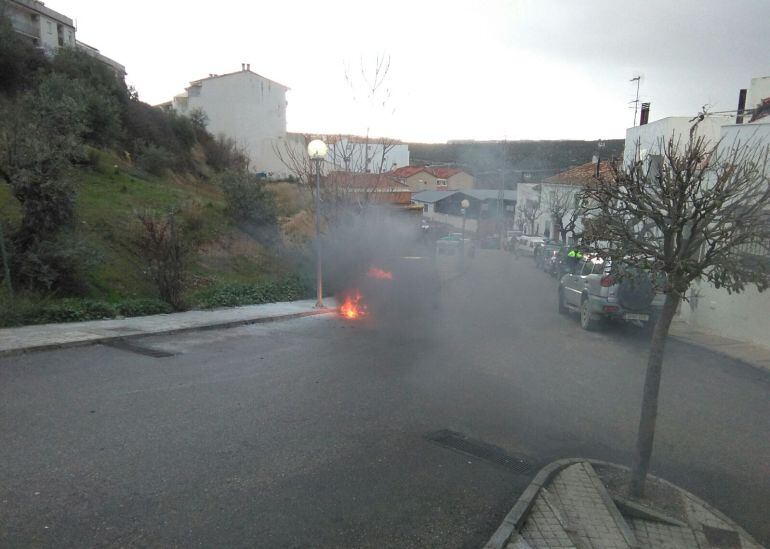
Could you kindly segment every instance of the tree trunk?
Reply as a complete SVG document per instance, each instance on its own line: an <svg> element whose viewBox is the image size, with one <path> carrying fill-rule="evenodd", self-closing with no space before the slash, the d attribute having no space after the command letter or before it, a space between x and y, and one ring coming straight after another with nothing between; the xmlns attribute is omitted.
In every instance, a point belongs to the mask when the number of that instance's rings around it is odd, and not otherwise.
<svg viewBox="0 0 770 549"><path fill-rule="evenodd" d="M667 294L664 306L654 328L649 351L640 418L637 437L636 450L633 460L630 494L634 499L643 497L646 477L648 473L653 446L657 415L659 390L662 374L662 366L666 342L670 326L681 299L679 295L674 292Z"/></svg>

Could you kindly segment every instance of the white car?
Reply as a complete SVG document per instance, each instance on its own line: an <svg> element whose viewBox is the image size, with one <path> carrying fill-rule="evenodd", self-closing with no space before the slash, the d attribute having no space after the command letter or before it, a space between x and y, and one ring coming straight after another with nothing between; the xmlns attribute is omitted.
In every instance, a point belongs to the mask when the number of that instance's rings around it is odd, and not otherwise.
<svg viewBox="0 0 770 549"><path fill-rule="evenodd" d="M536 246L545 243L546 239L544 237L536 236L520 236L513 251L518 256L524 256L533 257Z"/></svg>

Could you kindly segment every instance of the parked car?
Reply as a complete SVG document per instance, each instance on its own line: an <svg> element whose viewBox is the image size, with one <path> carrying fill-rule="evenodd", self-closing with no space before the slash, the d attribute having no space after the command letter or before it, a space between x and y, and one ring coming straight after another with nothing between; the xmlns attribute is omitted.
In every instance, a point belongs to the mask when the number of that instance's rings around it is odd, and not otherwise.
<svg viewBox="0 0 770 549"><path fill-rule="evenodd" d="M436 250L437 254L442 254L453 255L458 252L463 242L462 233L451 233L440 238L436 242ZM470 238L465 238L464 241L466 249L470 249L472 246L472 242Z"/></svg>
<svg viewBox="0 0 770 549"><path fill-rule="evenodd" d="M537 267L550 274L555 275L561 250L564 247L562 243L552 241L543 244L538 248L538 252L535 257Z"/></svg>
<svg viewBox="0 0 770 549"><path fill-rule="evenodd" d="M480 240L480 247L483 249L499 249L500 244L499 235L487 235Z"/></svg>
<svg viewBox="0 0 770 549"><path fill-rule="evenodd" d="M639 269L622 265L613 272L610 260L606 261L594 255L588 255L581 258L576 264L572 272L563 275L560 280L558 290L558 309L560 313L566 314L572 311L580 312L580 326L587 330L597 329L602 321L610 320L632 322L649 327L653 325L663 305L665 297L659 290L662 285L661 280L650 273Z"/></svg>
<svg viewBox="0 0 770 549"><path fill-rule="evenodd" d="M534 257L534 251L536 246L542 244L547 240L543 237L537 236L520 236L514 249L514 254L518 256L523 256Z"/></svg>

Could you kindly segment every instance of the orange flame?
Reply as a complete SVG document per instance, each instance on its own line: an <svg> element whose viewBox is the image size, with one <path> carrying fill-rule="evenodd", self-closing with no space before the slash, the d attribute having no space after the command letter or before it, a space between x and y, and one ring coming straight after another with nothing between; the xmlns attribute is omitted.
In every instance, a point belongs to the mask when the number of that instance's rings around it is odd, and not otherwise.
<svg viewBox="0 0 770 549"><path fill-rule="evenodd" d="M367 314L365 305L361 303L362 297L359 291L357 289L354 293L347 296L340 307L340 314L344 317L350 319L359 319Z"/></svg>
<svg viewBox="0 0 770 549"><path fill-rule="evenodd" d="M385 271L377 267L373 267L368 270L367 275L368 277L384 280L392 280L393 276L391 272Z"/></svg>

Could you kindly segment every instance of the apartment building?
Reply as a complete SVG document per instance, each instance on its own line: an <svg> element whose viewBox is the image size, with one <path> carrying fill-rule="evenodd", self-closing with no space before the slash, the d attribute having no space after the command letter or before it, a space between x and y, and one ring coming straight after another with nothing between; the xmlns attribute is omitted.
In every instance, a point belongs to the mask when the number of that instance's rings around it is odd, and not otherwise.
<svg viewBox="0 0 770 549"><path fill-rule="evenodd" d="M253 171L275 178L283 177L289 172L276 150L287 145L286 119L287 95L288 87L251 71L249 64L242 64L240 71L221 75L212 74L205 78L191 82L184 92L160 106L187 116L197 110L204 112L208 120L207 130L216 135L223 135L236 141L237 145L248 155Z"/></svg>
<svg viewBox="0 0 770 549"><path fill-rule="evenodd" d="M126 73L123 65L105 56L97 49L76 39L76 25L72 18L50 9L42 2L38 0L5 0L0 6L1 11L0 15L7 17L16 33L28 39L34 46L39 48L49 56L53 56L61 47L72 47L84 52L99 60L115 72L119 78L124 78Z"/></svg>

